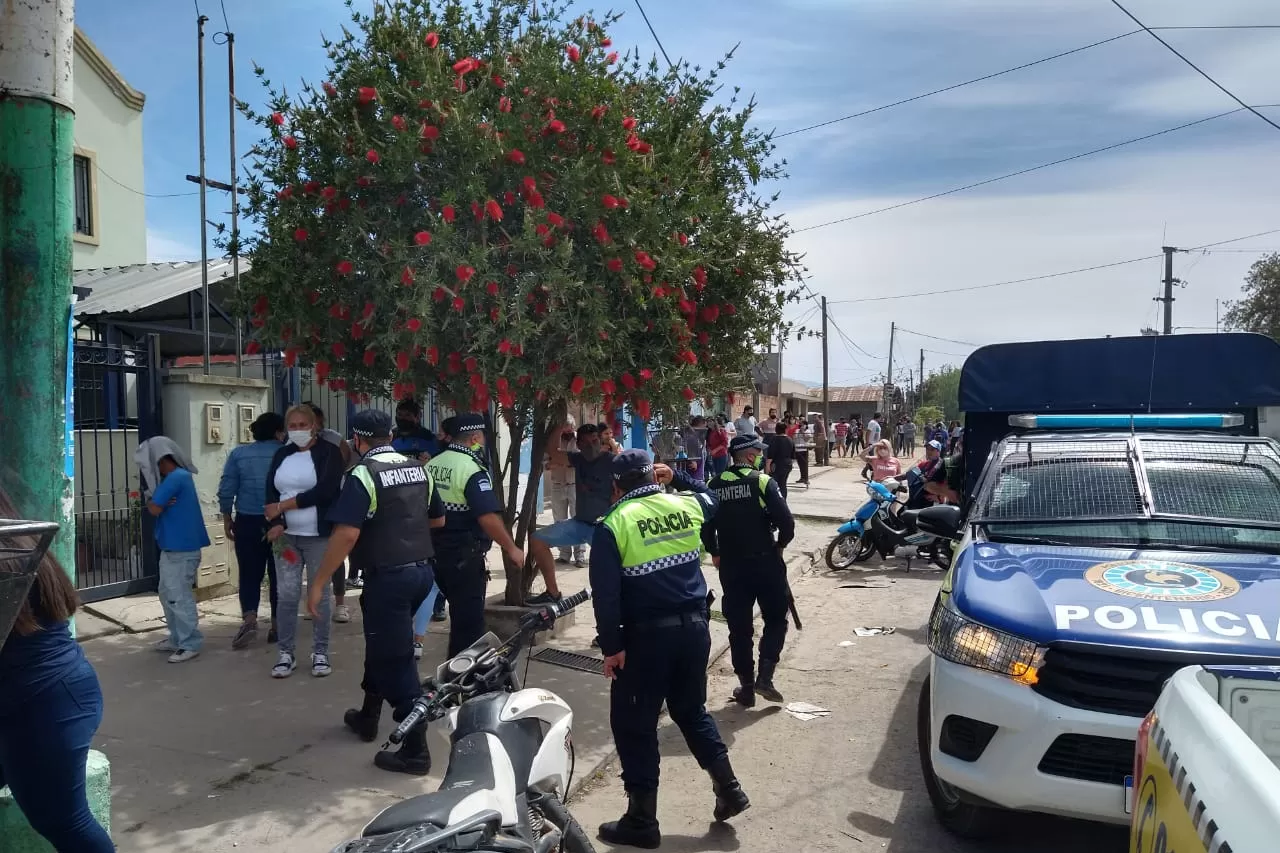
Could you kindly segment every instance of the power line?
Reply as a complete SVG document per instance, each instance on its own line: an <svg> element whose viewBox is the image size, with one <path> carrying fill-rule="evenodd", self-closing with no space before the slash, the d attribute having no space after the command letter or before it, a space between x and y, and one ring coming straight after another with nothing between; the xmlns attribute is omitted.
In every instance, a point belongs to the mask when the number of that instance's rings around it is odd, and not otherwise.
<svg viewBox="0 0 1280 853"><path fill-rule="evenodd" d="M885 356L878 356L869 352L856 343L850 336L841 329L829 315L828 321L832 326L836 328L837 333L844 338L846 342L867 357L874 360L881 361L887 360Z"/></svg>
<svg viewBox="0 0 1280 853"><path fill-rule="evenodd" d="M1161 37L1130 12L1117 0L1110 0L1114 5L1135 23L1186 64L1238 104L1241 108L1250 112L1280 132L1280 125L1247 104Z"/></svg>
<svg viewBox="0 0 1280 853"><path fill-rule="evenodd" d="M962 192L1109 151L1209 122L1241 111L1245 108L1238 108L1173 127L1031 167L907 201L805 227L794 229L793 233L800 233L847 222L898 209Z"/></svg>
<svg viewBox="0 0 1280 853"><path fill-rule="evenodd" d="M225 7L225 0L219 0L222 15L224 22L225 31L229 32L231 31Z"/></svg>
<svg viewBox="0 0 1280 853"><path fill-rule="evenodd" d="M669 67L674 68L674 64L670 59L657 33L640 1L641 0L635 0L635 3L645 23L654 39Z"/></svg>
<svg viewBox="0 0 1280 853"><path fill-rule="evenodd" d="M898 324L897 331L906 333L921 337L939 341L977 348L982 345L976 344L969 342L946 338L923 333L908 329Z"/></svg>
<svg viewBox="0 0 1280 853"><path fill-rule="evenodd" d="M939 351L928 349L924 349L923 351L930 354L952 357L966 358L971 354L967 353L958 353Z"/></svg>
<svg viewBox="0 0 1280 853"><path fill-rule="evenodd" d="M135 188L126 184L113 176L104 169L98 164L95 158L93 162L97 172L121 188L137 195L149 198L169 198L193 196L198 194L198 191L185 192L179 193L149 193ZM75 145L79 146L78 140Z"/></svg>

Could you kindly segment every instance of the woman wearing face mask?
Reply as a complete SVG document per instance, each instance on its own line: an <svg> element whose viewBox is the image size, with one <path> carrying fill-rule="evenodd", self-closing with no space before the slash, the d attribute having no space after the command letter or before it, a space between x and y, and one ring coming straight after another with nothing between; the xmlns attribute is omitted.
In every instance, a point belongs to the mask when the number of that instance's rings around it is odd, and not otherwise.
<svg viewBox="0 0 1280 853"><path fill-rule="evenodd" d="M273 678L288 678L296 668L295 651L299 604L305 567L308 586L321 564L331 526L326 520L328 508L340 491L344 466L340 449L329 441L317 440L318 428L314 412L308 405L290 407L286 415L288 443L275 454L267 476L265 515L271 525L267 535L272 542L283 537L287 544L278 561L278 636L279 658L271 673ZM328 651L331 615L327 596L320 610L320 619L314 623L312 675L320 678L331 673Z"/></svg>
<svg viewBox="0 0 1280 853"><path fill-rule="evenodd" d="M872 470L872 479L876 482L881 482L901 475L901 463L893 454L892 443L887 439L882 439L874 444L871 451L866 457Z"/></svg>

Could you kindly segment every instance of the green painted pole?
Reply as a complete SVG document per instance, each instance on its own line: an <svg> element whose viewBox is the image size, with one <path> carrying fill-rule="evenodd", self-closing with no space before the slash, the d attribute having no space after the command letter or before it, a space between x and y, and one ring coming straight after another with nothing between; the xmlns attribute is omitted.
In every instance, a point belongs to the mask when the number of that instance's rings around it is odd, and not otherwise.
<svg viewBox="0 0 1280 853"><path fill-rule="evenodd" d="M73 112L74 0L23 0L0 3L0 449L0 483L24 518L57 521L63 526L52 550L68 571L74 573L74 492L67 459L66 441L68 329L73 269L74 199L73 176L74 116Z"/></svg>

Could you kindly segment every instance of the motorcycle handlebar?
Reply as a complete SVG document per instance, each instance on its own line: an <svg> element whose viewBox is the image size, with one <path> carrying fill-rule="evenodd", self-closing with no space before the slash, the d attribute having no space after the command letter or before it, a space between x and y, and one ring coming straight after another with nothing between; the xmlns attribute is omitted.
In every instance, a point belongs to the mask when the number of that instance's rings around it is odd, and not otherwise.
<svg viewBox="0 0 1280 853"><path fill-rule="evenodd" d="M565 598L551 605L554 616L558 618L564 615L585 602L591 597L591 589L588 587L573 595Z"/></svg>

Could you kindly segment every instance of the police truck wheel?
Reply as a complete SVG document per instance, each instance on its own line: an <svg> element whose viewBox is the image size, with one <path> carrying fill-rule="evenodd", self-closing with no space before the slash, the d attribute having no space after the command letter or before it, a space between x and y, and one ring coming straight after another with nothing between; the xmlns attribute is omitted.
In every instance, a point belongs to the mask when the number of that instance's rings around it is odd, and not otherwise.
<svg viewBox="0 0 1280 853"><path fill-rule="evenodd" d="M930 678L926 677L922 686L918 704L917 725L917 735L919 758L927 792L937 819L952 834L968 839L981 839L991 836L1001 816L998 809L973 804L965 801L958 790L938 777L934 772L931 757L931 735Z"/></svg>

